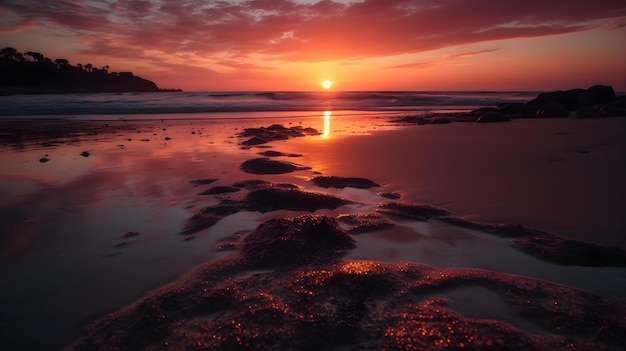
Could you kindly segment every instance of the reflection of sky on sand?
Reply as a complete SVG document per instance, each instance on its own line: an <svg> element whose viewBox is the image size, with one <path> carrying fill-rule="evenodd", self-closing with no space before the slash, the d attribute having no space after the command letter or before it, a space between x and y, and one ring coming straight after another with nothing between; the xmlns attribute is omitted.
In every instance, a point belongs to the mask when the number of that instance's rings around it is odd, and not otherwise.
<svg viewBox="0 0 626 351"><path fill-rule="evenodd" d="M166 284L201 262L229 254L213 250L217 241L242 230L252 230L262 221L268 218L300 214L295 212L283 211L265 214L243 212L226 217L214 226L199 233L189 242L178 234L183 223L194 210L217 203L215 198L195 195L207 187L193 187L189 182L195 179L219 178L213 185L228 185L239 180L256 178L305 184L312 173L304 172L277 176L249 175L238 170L242 161L254 157L265 148L241 149L235 134L246 128L267 126L274 123L316 128L327 136L367 132L371 125L345 112L333 117L332 131L329 112L327 118L316 115L296 121L285 119L223 120L219 121L170 119L147 121L96 121L92 123L119 124L124 128L111 134L86 133L78 138L61 140L57 143L34 139L18 149L11 146L0 148L0 216L8 234L0 238L0 279L3 285L0 295L0 306L9 319L16 321L14 338L27 339L26 333L54 324L48 335L35 342L35 349L42 347L50 340L67 340L83 322L95 314L119 308L136 300L150 289ZM132 230L141 232L138 237L122 238L123 233ZM280 149L285 142L274 142L270 147ZM50 159L45 164L38 161L44 156ZM88 157L80 156L83 151L91 153Z"/></svg>
<svg viewBox="0 0 626 351"><path fill-rule="evenodd" d="M508 240L478 231L456 227L436 220L427 222L411 221L400 221L397 226L377 232L357 235L358 246L346 255L345 259L374 260L384 262L399 262L406 261L423 263L437 267L456 268L477 268L533 277L618 297L623 297L623 293L626 289L626 268L621 267L613 268L583 267L552 264L535 258L508 245Z"/></svg>
<svg viewBox="0 0 626 351"><path fill-rule="evenodd" d="M286 152L303 151L291 145L306 144L314 148L332 139L354 134L368 134L374 129L394 129L383 120L358 118L343 112L327 111L298 121L280 120L226 120L219 122L173 120L141 122L135 128L111 135L48 147L35 144L20 151L0 150L0 216L9 234L0 239L0 280L3 284L0 294L0 307L12 318L29 319L29 328L50 328L48 338L69 339L81 323L99 314L132 303L150 290L166 284L201 262L225 256L230 253L213 250L217 242L238 232L253 230L262 220L301 214L293 211L277 211L265 214L242 212L225 217L214 226L200 232L189 242L178 234L182 224L195 210L218 203L218 198L195 195L212 185L228 185L242 179L260 179L277 182L292 182L311 190L328 192L358 202L333 211L321 210L317 212L334 216L342 213L372 211L377 203L386 201L373 191L358 189L321 189L307 182L331 157L314 159L304 156L292 161L312 166L314 170L276 176L243 174L239 169L240 162L254 157L265 148L242 149L234 135L245 128L265 126L275 123L317 128L322 134L297 141L269 143L271 149ZM439 267L459 267L478 268L535 277L620 297L626 289L626 268L586 268L554 265L540 261L510 247L504 239L434 221L426 222L399 221L397 226L380 232L356 235L357 247L347 255L346 259L419 262ZM478 288L465 291L449 291L451 306L471 316L491 318L480 311L464 310L464 301L481 302L489 293ZM193 187L189 181L217 177L217 182L209 186ZM345 270L367 272L368 265L351 264ZM123 233L132 230L140 231L138 237L122 238ZM494 315L511 314L504 309L494 308ZM45 154L51 159L46 163L38 162ZM368 174L346 174L323 175L363 176ZM81 151L90 151L90 157L80 156Z"/></svg>

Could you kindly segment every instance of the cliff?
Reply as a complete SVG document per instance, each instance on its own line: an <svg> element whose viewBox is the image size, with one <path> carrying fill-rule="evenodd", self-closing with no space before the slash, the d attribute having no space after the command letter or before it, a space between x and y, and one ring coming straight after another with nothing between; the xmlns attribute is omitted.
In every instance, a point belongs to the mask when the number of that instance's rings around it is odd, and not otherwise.
<svg viewBox="0 0 626 351"><path fill-rule="evenodd" d="M55 93L134 92L156 92L163 91L154 82L135 76L130 72L108 72L108 65L101 69L93 68L91 64L74 66L64 59L57 59L53 61L40 54L31 52L22 54L11 48L5 48L0 51L0 94Z"/></svg>

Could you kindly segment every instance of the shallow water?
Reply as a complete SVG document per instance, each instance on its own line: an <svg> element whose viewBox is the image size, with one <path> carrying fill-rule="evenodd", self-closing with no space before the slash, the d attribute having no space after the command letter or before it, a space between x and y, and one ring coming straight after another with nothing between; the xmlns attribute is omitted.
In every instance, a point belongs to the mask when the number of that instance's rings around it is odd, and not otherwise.
<svg viewBox="0 0 626 351"><path fill-rule="evenodd" d="M320 169L312 162L313 169L280 175L254 175L241 172L238 165L268 148L242 148L236 134L245 128L267 126L276 123L317 128L321 134L305 138L318 146L334 138L400 128L382 118L354 115L335 116L331 113L289 121L285 119L226 119L215 121L168 118L146 121L92 121L71 135L52 140L47 133L2 144L0 151L0 216L4 225L0 248L0 308L3 327L0 339L6 348L35 349L57 348L76 338L79 330L86 322L132 303L152 290L171 282L198 264L228 256L229 252L214 249L219 241L239 233L248 233L268 219L292 216L300 213L284 210L265 213L243 211L224 217L215 225L189 236L179 235L183 224L196 210L219 203L221 196L199 196L199 192L215 185L230 185L239 180L252 179L294 183L306 189L330 193L359 203L332 210L320 210L315 213L336 216L343 213L373 211L382 198L375 194L383 189L321 189L308 182ZM626 269L562 266L544 262L510 247L505 239L432 220L427 222L400 221L391 229L354 236L358 245L344 259L386 262L416 262L444 268L476 268L534 277L623 299L626 288ZM530 333L543 332L519 320L501 303L492 305L488 312L480 307L491 296L481 286L448 291L451 308L471 318L499 318ZM272 150L288 151L294 140L269 143ZM218 178L217 182L204 186L193 186L192 180ZM242 279L267 271L245 270ZM140 235L124 238L127 231L138 231ZM306 157L287 159L294 162L308 162Z"/></svg>

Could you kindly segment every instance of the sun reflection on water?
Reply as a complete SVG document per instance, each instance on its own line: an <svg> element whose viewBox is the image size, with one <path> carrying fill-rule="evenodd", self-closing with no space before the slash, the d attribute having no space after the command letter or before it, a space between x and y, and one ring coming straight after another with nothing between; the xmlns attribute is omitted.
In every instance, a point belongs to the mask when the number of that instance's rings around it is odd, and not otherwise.
<svg viewBox="0 0 626 351"><path fill-rule="evenodd" d="M323 132L320 137L325 139L330 137L330 118L332 114L332 112L330 111L324 111L323 117L324 119Z"/></svg>

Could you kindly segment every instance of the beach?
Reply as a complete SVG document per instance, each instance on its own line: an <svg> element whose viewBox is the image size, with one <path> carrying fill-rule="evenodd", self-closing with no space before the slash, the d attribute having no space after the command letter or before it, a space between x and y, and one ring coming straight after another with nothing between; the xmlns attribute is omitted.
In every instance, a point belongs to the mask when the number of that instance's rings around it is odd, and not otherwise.
<svg viewBox="0 0 626 351"><path fill-rule="evenodd" d="M3 338L7 346L28 349L68 347L78 349L228 348L336 349L343 347L382 349L500 348L565 349L572 343L581 349L618 349L623 341L626 277L623 259L626 199L626 121L622 118L588 119L518 119L505 123L454 123L442 125L406 125L385 114L320 113L298 118L203 119L183 117L82 120L3 120L4 130L20 130L20 138L3 137L1 214L9 231L3 238L2 269ZM417 342L416 335L423 332L430 336ZM42 334L41 326L53 327Z"/></svg>

